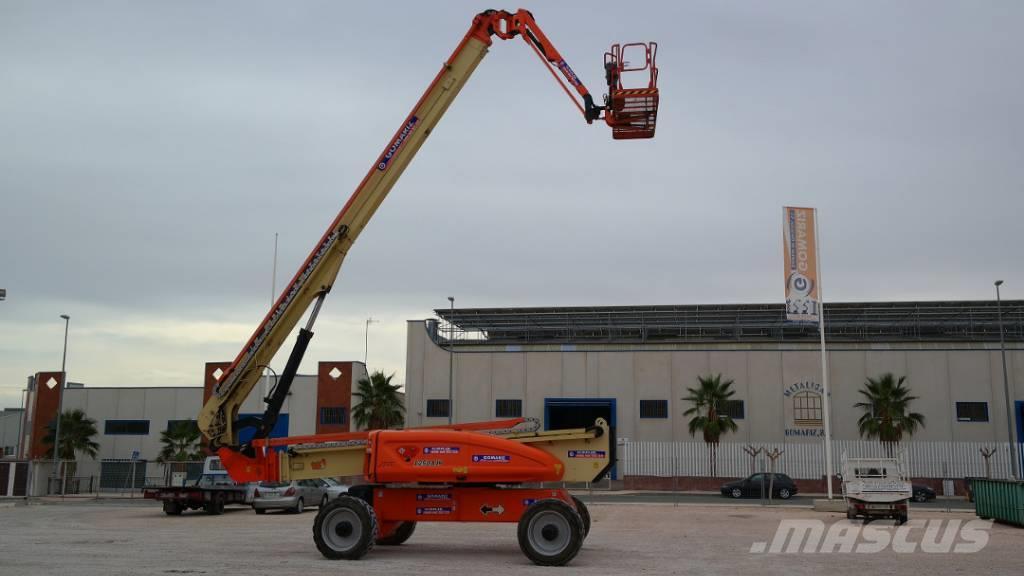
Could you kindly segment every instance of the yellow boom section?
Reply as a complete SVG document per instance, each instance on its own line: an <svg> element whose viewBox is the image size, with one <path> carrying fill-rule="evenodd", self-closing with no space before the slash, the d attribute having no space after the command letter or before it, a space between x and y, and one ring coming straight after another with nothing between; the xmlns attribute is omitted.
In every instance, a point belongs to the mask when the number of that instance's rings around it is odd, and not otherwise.
<svg viewBox="0 0 1024 576"><path fill-rule="evenodd" d="M489 43L471 35L467 35L440 72L337 217L241 352L223 376L199 414L198 425L213 446L237 444L237 431L233 427L241 405L260 377L262 368L268 364L314 300L331 289L347 252L487 52Z"/></svg>

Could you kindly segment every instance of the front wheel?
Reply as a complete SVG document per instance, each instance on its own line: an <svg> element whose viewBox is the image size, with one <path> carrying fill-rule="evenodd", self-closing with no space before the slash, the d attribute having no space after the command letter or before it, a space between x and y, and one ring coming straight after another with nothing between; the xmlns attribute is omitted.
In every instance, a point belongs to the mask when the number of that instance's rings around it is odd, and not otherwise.
<svg viewBox="0 0 1024 576"><path fill-rule="evenodd" d="M222 494L217 494L212 496L210 500L204 505L205 512L210 515L219 515L223 514L225 507L224 498Z"/></svg>
<svg viewBox="0 0 1024 576"><path fill-rule="evenodd" d="M743 494L742 489L738 488L732 488L730 492L731 497L737 499L741 498Z"/></svg>
<svg viewBox="0 0 1024 576"><path fill-rule="evenodd" d="M537 565L554 566L562 566L571 561L578 554L584 539L583 522L579 513L566 503L557 499L543 499L531 505L519 520L517 534L520 547L524 554Z"/></svg>
<svg viewBox="0 0 1024 576"><path fill-rule="evenodd" d="M314 541L318 550L327 558L334 560L340 559L355 560L361 558L371 550L378 534L378 522L373 508L363 500L349 495L341 495L326 506L318 511L313 527Z"/></svg>
<svg viewBox="0 0 1024 576"><path fill-rule="evenodd" d="M165 514L172 516L177 516L182 514L182 507L180 503L173 501L163 501L163 510Z"/></svg>
<svg viewBox="0 0 1024 576"><path fill-rule="evenodd" d="M319 508L324 508L327 504L329 500L328 496L325 494L322 498L320 503Z"/></svg>

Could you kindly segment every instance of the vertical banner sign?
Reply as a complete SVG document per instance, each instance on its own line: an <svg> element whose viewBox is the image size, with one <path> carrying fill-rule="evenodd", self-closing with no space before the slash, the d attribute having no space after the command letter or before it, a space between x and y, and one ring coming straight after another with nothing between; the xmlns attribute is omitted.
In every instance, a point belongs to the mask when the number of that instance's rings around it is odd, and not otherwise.
<svg viewBox="0 0 1024 576"><path fill-rule="evenodd" d="M786 318L791 321L820 322L820 301L818 287L818 269L815 232L815 208L784 207L784 220L783 227L786 303Z"/></svg>

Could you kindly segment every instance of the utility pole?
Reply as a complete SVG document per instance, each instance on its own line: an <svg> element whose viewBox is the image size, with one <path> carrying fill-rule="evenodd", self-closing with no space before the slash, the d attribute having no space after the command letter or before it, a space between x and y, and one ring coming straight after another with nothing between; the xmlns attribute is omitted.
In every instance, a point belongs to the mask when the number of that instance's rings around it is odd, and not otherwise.
<svg viewBox="0 0 1024 576"><path fill-rule="evenodd" d="M65 331L62 361L61 380L58 386L58 407L54 434L53 455L53 469L51 478L55 479L59 479L60 465L59 457L60 437L60 425L62 413L63 394L63 390L66 385L66 363L69 323L70 319L69 315L61 314L60 317L65 320ZM62 495L64 490L61 490Z"/></svg>
<svg viewBox="0 0 1024 576"><path fill-rule="evenodd" d="M373 317L368 317L365 322L366 322L364 333L364 365L368 364L367 363L368 355L368 335L369 325L373 323L379 323L379 321L372 318Z"/></svg>
<svg viewBox="0 0 1024 576"><path fill-rule="evenodd" d="M450 426L453 422L454 405L453 398L453 356L454 334L454 302L455 300L453 296L449 296L448 299L450 303L449 330L449 389L448 422Z"/></svg>
<svg viewBox="0 0 1024 576"><path fill-rule="evenodd" d="M997 308L1003 376L1004 391L1007 417L1007 424L1008 442L1011 454L1011 478L1020 479L1020 471L1018 459L1019 446L1013 437L1013 411L1012 398L1009 387L1004 334L1004 329L1001 311L1001 299L1000 288L1004 280L998 280L994 282L996 290L997 298Z"/></svg>

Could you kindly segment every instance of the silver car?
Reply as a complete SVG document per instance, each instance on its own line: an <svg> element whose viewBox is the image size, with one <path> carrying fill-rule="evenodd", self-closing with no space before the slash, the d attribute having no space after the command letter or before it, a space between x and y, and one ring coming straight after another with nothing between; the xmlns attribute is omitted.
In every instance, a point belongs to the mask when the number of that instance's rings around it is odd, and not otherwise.
<svg viewBox="0 0 1024 576"><path fill-rule="evenodd" d="M274 482L260 482L256 487L252 502L253 508L259 515L271 509L282 509L297 513L303 512L306 506L323 506L347 491L347 487L330 478L299 480L284 483Z"/></svg>

